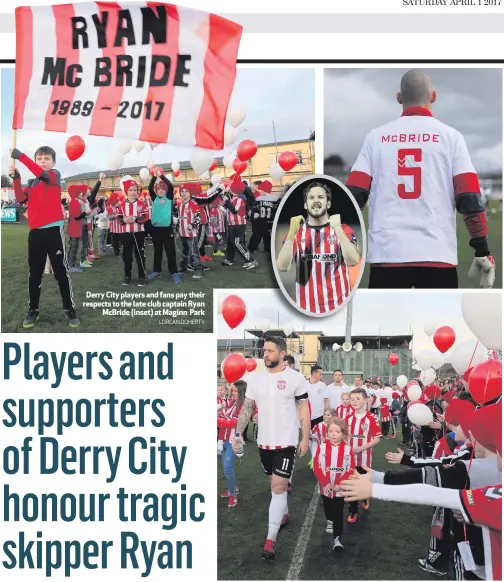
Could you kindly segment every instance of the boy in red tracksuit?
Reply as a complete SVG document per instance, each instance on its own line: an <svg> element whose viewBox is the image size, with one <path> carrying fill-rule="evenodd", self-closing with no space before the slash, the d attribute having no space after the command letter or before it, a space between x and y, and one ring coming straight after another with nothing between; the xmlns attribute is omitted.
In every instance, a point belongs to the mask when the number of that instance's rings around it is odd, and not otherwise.
<svg viewBox="0 0 504 582"><path fill-rule="evenodd" d="M35 153L35 162L15 148L10 151L11 157L20 161L35 175L35 179L29 180L26 188L22 189L20 173L12 166L10 174L13 179L16 199L20 204L28 202L29 206L28 221L30 230L28 238L29 290L29 306L28 313L23 323L24 329L33 327L39 316L39 306L43 274L48 255L51 263L55 279L57 280L64 310L71 328L78 327L80 323L75 311L70 274L68 268L64 237L64 213L61 201L61 174L55 169L56 153L51 147L44 146L37 149Z"/></svg>
<svg viewBox="0 0 504 582"><path fill-rule="evenodd" d="M333 534L333 550L338 551L342 549L341 539L343 527L344 498L339 485L342 480L350 478L355 468L354 452L348 442L348 427L346 422L339 418L333 418L327 426L327 439L319 445L314 460L314 473L320 485L326 519L326 531Z"/></svg>
<svg viewBox="0 0 504 582"><path fill-rule="evenodd" d="M70 201L68 209L69 214L67 228L67 234L69 238L69 270L72 272L82 272L84 263L86 259L87 248L83 243L82 233L85 226L83 220L87 215L85 205L83 198L84 193L87 188L85 185L69 185L68 190ZM81 257L80 264L77 266L77 258L79 247L81 243Z"/></svg>
<svg viewBox="0 0 504 582"><path fill-rule="evenodd" d="M136 181L130 179L123 182L124 191L126 198L115 211L121 224L123 225L123 232L119 235L123 249L124 276L123 285L129 285L131 282L133 255L134 253L138 271L138 281L137 286L142 287L146 286L147 282L145 274L145 234L144 225L148 218L148 209L145 203L137 198L139 189Z"/></svg>
<svg viewBox="0 0 504 582"><path fill-rule="evenodd" d="M387 438L390 426L391 418L390 409L388 405L388 399L385 397L381 397L380 399L381 407L380 405L381 426L381 430L383 438Z"/></svg>

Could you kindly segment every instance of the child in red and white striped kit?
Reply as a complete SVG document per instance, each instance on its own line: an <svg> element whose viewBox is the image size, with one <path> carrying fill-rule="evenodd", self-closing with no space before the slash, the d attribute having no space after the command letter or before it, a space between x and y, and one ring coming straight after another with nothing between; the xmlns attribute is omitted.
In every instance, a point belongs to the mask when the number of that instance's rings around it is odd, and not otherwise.
<svg viewBox="0 0 504 582"><path fill-rule="evenodd" d="M237 193L233 192L231 199L227 196L223 199L227 212L228 235L227 240L226 256L222 264L226 266L233 266L234 262L235 252L237 251L243 259L245 268L252 269L259 266L258 262L254 260L246 245L245 238L247 215L247 202Z"/></svg>
<svg viewBox="0 0 504 582"><path fill-rule="evenodd" d="M364 471L361 467L366 466L371 468L372 460L372 447L380 442L381 433L380 428L374 416L371 412L366 410L367 392L362 388L356 388L351 391L351 405L354 412L347 419L349 430L349 442L354 453L357 470ZM349 512L348 523L356 523L358 515L358 502L354 501L350 503ZM362 508L365 510L369 509L369 500L362 501Z"/></svg>
<svg viewBox="0 0 504 582"><path fill-rule="evenodd" d="M380 407L381 427L382 437L387 439L390 426L391 418L390 409L388 405L388 397L380 397Z"/></svg>
<svg viewBox="0 0 504 582"><path fill-rule="evenodd" d="M323 415L323 421L315 425L313 429L311 430L310 439L316 442L318 446L323 443L326 439L327 431L327 427L330 422L336 415L334 408L325 408Z"/></svg>
<svg viewBox="0 0 504 582"><path fill-rule="evenodd" d="M178 228L181 244L181 259L179 271L182 273L187 271L190 265L194 269L193 279L201 279L203 270L201 263L198 244L198 231L201 224L201 211L199 205L190 197L194 191L194 184L187 183L180 186L180 194L182 201L178 208Z"/></svg>
<svg viewBox="0 0 504 582"><path fill-rule="evenodd" d="M333 534L333 551L344 549L341 541L343 525L344 498L339 485L342 480L349 479L355 468L354 452L348 442L348 427L346 422L339 418L332 418L327 427L327 438L318 448L314 460L314 473L320 485L326 519L326 531Z"/></svg>
<svg viewBox="0 0 504 582"><path fill-rule="evenodd" d="M346 392L341 394L341 400L342 404L335 409L335 415L339 418L346 420L352 413L353 415L353 410L350 404L350 392Z"/></svg>
<svg viewBox="0 0 504 582"><path fill-rule="evenodd" d="M145 276L145 234L144 225L148 218L148 208L144 201L138 199L139 188L137 182L132 179L125 179L122 184L126 199L114 210L118 217L119 222L124 225L120 238L123 250L124 276L123 285L129 285L131 282L133 255L134 253L138 271L138 286L143 288L147 283Z"/></svg>

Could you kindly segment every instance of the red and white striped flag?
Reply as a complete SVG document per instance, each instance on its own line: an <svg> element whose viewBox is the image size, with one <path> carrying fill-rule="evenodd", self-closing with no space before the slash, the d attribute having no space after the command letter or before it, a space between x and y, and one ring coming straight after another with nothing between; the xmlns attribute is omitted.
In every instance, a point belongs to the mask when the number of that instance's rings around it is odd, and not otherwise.
<svg viewBox="0 0 504 582"><path fill-rule="evenodd" d="M86 2L61 5L16 8L16 71L13 128L63 132L75 134L130 138L148 142L200 147L215 150L223 149L225 119L236 75L236 60L242 29L240 25L213 14L160 2L127 2L123 3Z"/></svg>

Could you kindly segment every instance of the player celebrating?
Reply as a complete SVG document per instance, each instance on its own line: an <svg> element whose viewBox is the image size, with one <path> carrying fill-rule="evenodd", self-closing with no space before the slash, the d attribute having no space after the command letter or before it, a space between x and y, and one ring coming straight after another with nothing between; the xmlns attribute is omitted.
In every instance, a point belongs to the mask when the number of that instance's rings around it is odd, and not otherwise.
<svg viewBox="0 0 504 582"><path fill-rule="evenodd" d="M329 313L344 302L351 292L350 276L348 267L357 265L360 259L356 236L349 226L341 224L340 214L329 216L332 200L332 193L328 186L320 182L311 182L304 192L304 207L307 212L307 221L301 216L296 216L291 219L289 232L277 259L278 271L289 271L294 260L296 267L296 302L303 310L318 314Z"/></svg>
<svg viewBox="0 0 504 582"><path fill-rule="evenodd" d="M397 99L404 109L401 117L369 133L346 183L362 208L370 200L367 261L371 264L369 288L458 288L456 223L455 209L462 214L470 237L470 245L475 251L475 257L469 272L469 277L479 279L479 287L491 288L495 278L495 265L488 246L485 207L482 199L477 175L472 165L464 138L459 132L434 118L430 108L437 98L430 78L424 71L412 70L403 76Z"/></svg>
<svg viewBox="0 0 504 582"><path fill-rule="evenodd" d="M364 388L358 388L351 391L351 405L354 411L353 414L347 417L347 422L349 429L349 438L351 446L355 456L355 463L358 468L365 466L370 467L372 460L372 447L380 442L381 432L374 416L365 409L367 396L366 392ZM358 514L358 502L350 502L348 523L356 523ZM364 500L361 507L366 510L369 508L369 500Z"/></svg>
<svg viewBox="0 0 504 582"><path fill-rule="evenodd" d="M270 477L271 493L268 533L263 552L263 559L275 560L275 544L279 528L288 523L287 488L299 439L298 415L302 433L302 439L298 447L298 456L304 456L308 450L310 431L310 419L306 381L302 374L285 366L286 344L283 338L271 336L266 339L264 345L264 362L266 369L251 375L248 379L245 401L239 416L232 450L239 453L243 446L242 432L248 424L256 404L258 411L258 434L257 441L262 465L265 473Z"/></svg>

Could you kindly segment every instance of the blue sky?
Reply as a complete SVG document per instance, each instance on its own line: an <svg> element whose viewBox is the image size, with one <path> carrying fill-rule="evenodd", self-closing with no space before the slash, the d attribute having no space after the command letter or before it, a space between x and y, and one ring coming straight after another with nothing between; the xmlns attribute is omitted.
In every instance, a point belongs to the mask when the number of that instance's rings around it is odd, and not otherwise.
<svg viewBox="0 0 504 582"><path fill-rule="evenodd" d="M450 325L456 332L456 343L475 338L463 319L461 308L461 292L455 291L423 293L418 291L395 292L391 291L381 292L364 290L356 292L353 301L352 335L409 335L411 327L414 336L413 349L415 355L425 350L437 351L430 338L425 334L424 329L427 323L434 323L438 327ZM315 318L302 315L287 303L278 290L257 291L241 290L237 293L247 305L247 313L243 322L234 330L230 330L221 315L217 315L217 335L219 339L235 339L244 338L244 329L256 327L261 319L268 319L276 323L279 316L280 326L293 322L296 331L301 331L305 325L305 331L321 331L326 335L345 335L346 308L327 318ZM223 299L230 294L229 291L217 291L217 297ZM484 296L488 291L478 292L484 301Z"/></svg>
<svg viewBox="0 0 504 582"><path fill-rule="evenodd" d="M275 123L278 141L307 138L310 132L315 129L314 78L314 69L287 68L271 69L239 68L230 106L243 106L248 116L241 126L237 143L243 139L251 139L259 143L273 142L272 119ZM31 155L39 145L48 144L55 148L58 162L56 167L66 176L87 171L106 170L107 160L110 150L117 149L119 140L107 138L81 136L86 140L86 151L80 160L69 162L64 154L64 144L69 135L60 133L51 132L20 130L18 134L18 148ZM2 174L7 171L9 162L8 151L11 146L14 87L14 69L3 68L1 78L1 118ZM190 160L191 149L160 145L152 152L152 159L155 163ZM135 165L146 164L149 158L148 147L138 154L134 152L125 156L125 167ZM29 173L22 173L23 180L30 177Z"/></svg>

